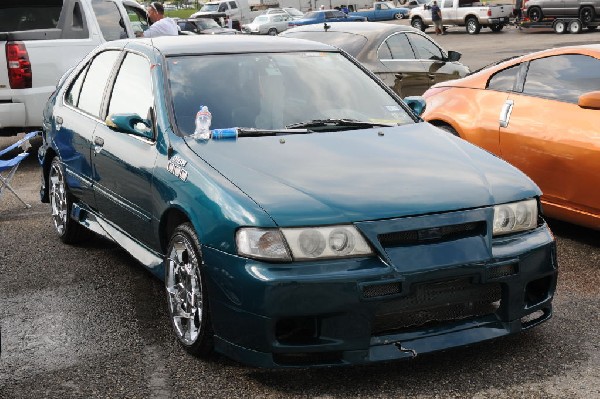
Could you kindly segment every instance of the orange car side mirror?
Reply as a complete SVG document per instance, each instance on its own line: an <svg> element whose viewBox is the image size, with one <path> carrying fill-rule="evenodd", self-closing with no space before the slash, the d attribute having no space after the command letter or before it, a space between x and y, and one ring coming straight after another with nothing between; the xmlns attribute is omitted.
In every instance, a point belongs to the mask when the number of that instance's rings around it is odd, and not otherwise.
<svg viewBox="0 0 600 399"><path fill-rule="evenodd" d="M581 95L578 100L578 104L581 108L596 109L600 109L600 91L592 91L594 92L589 92Z"/></svg>

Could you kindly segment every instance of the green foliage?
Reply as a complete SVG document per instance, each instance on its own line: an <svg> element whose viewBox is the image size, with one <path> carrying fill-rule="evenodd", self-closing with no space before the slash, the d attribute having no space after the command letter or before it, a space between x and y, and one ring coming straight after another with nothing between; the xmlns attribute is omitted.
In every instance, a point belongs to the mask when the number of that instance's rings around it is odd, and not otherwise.
<svg viewBox="0 0 600 399"><path fill-rule="evenodd" d="M170 17L185 18L189 18L191 14L195 13L197 10L193 8L188 9L169 10L165 10L165 16Z"/></svg>

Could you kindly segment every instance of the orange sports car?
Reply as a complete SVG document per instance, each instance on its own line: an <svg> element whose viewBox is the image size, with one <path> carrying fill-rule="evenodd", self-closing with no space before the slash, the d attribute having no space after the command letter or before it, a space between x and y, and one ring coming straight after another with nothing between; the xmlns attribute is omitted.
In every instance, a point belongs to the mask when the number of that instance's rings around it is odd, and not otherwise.
<svg viewBox="0 0 600 399"><path fill-rule="evenodd" d="M501 157L523 171L540 186L543 192L544 211L548 216L600 230L600 44L550 49L511 59L483 69L464 78L437 84L423 94L428 104L422 118Z"/></svg>

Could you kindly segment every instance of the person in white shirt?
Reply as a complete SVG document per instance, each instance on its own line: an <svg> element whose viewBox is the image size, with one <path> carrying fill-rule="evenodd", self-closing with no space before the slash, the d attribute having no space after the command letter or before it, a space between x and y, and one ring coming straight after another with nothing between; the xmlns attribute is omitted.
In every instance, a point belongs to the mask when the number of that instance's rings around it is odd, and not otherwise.
<svg viewBox="0 0 600 399"><path fill-rule="evenodd" d="M145 32L139 32L138 37L146 37L146 38L162 36L177 36L179 33L179 28L176 22L171 18L165 17L164 12L164 8L162 4L158 2L152 2L146 9L148 17L152 24Z"/></svg>

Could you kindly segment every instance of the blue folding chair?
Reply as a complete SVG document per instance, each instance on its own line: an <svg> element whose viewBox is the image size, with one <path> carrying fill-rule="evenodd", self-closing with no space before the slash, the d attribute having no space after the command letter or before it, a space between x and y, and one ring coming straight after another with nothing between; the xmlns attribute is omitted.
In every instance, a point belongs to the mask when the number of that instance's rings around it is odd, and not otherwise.
<svg viewBox="0 0 600 399"><path fill-rule="evenodd" d="M29 141L39 133L37 130L29 133L12 145L0 151L0 157L18 147L21 147L22 151L21 153L11 159L5 160L0 160L0 200L5 189L13 193L25 206L25 208L30 208L30 205L25 202L15 191L10 185L12 179L16 172L19 165L29 154L27 151L31 146ZM9 172L6 174L3 172Z"/></svg>

